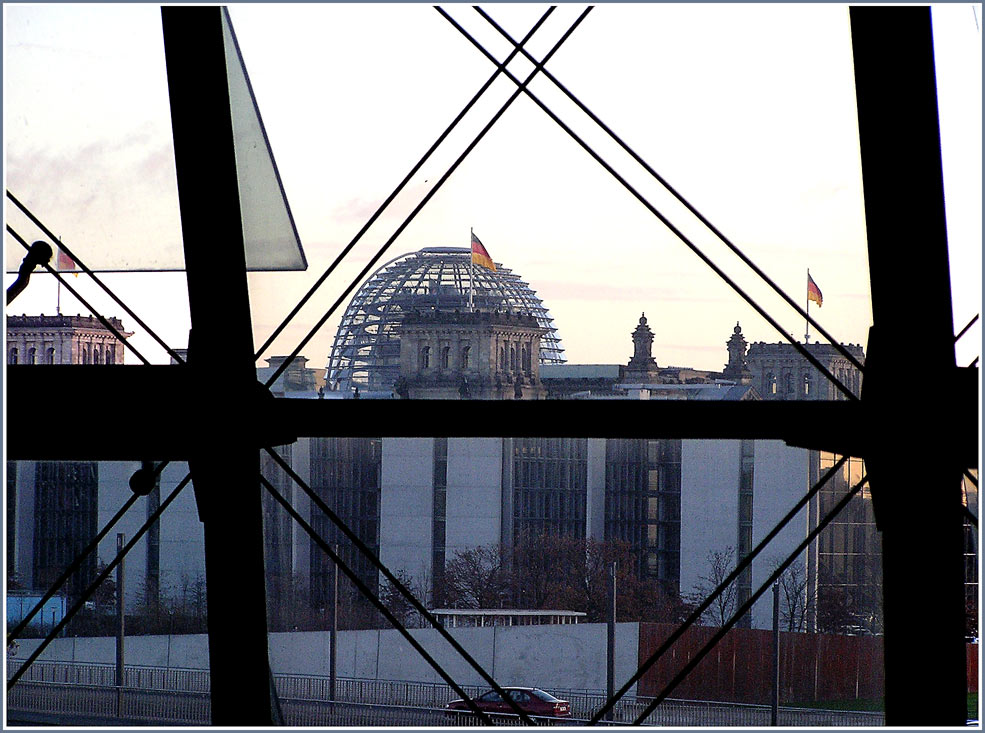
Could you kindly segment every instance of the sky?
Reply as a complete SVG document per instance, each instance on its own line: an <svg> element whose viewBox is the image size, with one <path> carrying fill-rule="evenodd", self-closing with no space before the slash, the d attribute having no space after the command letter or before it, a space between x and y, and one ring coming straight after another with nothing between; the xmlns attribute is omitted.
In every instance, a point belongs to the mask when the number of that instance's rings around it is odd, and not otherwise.
<svg viewBox="0 0 985 733"><path fill-rule="evenodd" d="M546 67L796 301L805 305L807 269L825 296L811 312L837 340L865 345L871 316L848 12L841 4L599 4ZM520 96L377 263L428 246L467 246L472 228L493 257L529 282L552 313L570 363L626 363L632 354L631 333L644 312L655 335L653 354L659 364L721 370L728 356L724 345L737 321L749 342L783 338L534 104ZM255 344L262 343L491 74L495 67L430 6L410 4L231 5L230 14L309 266L306 272L250 273ZM4 129L6 186L94 269L181 269L181 236L158 5L4 5ZM955 329L959 329L981 309L981 5L953 4L933 7ZM516 88L500 78L265 355L290 353ZM529 88L799 340L806 324L544 78L534 78ZM102 279L172 347L186 347L189 320L182 272L105 274ZM86 313L85 308L40 275L7 313ZM452 4L445 9L500 60L512 48L470 6ZM563 3L534 36L527 49L540 59L585 7ZM548 7L537 4L483 6L516 39L524 35ZM326 364L341 309L301 352L313 367ZM958 364L968 364L981 353L979 328L958 343ZM154 363L167 363L165 352L139 331L131 340ZM7 202L6 220L30 242L39 234ZM93 295L99 309L138 331L117 305ZM16 269L22 249L7 235L6 270ZM533 66L518 58L508 68L523 79ZM90 293L85 275L68 281Z"/></svg>

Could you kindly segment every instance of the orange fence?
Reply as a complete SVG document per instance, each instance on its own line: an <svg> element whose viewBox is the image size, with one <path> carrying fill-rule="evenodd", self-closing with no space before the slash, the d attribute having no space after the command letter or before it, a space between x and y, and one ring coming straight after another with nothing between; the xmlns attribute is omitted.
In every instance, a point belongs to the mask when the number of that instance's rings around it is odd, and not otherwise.
<svg viewBox="0 0 985 733"><path fill-rule="evenodd" d="M884 691L883 638L878 636L852 636L780 632L780 703L786 705L853 699L880 699ZM772 684L772 630L732 629L671 693L673 698L768 704L771 698ZM710 639L717 632L717 628L693 627L640 680L638 688L641 695L656 695ZM675 629L674 624L640 624L640 661L646 660ZM968 690L975 693L978 688L978 644L968 644Z"/></svg>

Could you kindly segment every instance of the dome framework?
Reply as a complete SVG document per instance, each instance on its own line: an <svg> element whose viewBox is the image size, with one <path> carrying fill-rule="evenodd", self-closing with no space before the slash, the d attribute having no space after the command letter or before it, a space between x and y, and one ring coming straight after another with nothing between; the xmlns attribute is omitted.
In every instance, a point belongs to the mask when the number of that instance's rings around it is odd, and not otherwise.
<svg viewBox="0 0 985 733"><path fill-rule="evenodd" d="M327 386L330 390L347 392L358 386L362 390L391 390L399 375L400 345L397 328L405 312L450 311L468 312L471 268L474 310L507 312L533 316L546 331L541 341L539 357L540 365L565 363L564 350L550 313L531 287L510 269L496 263L496 271L471 265L471 250L467 248L432 247L397 257L378 268L356 292L343 315L334 340L327 368Z"/></svg>

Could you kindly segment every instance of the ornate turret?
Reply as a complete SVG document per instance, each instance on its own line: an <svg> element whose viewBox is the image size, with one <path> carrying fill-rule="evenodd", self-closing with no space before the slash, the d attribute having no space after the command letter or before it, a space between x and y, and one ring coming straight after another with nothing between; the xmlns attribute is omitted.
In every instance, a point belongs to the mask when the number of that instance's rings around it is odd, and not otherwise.
<svg viewBox="0 0 985 733"><path fill-rule="evenodd" d="M742 384L751 384L752 374L747 366L746 359L747 343L742 334L740 324L737 322L732 335L727 342L728 356L728 361L722 374L726 379L730 379Z"/></svg>
<svg viewBox="0 0 985 733"><path fill-rule="evenodd" d="M625 382L648 383L654 383L659 381L659 368L652 354L653 332L649 327L644 313L641 317L636 328L632 333L634 353L628 364L623 370L622 378Z"/></svg>

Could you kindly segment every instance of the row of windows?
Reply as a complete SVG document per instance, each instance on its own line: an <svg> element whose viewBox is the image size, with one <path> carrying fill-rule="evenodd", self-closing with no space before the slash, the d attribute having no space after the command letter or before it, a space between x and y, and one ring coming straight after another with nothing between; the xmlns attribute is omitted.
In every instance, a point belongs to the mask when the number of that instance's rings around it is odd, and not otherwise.
<svg viewBox="0 0 985 733"><path fill-rule="evenodd" d="M561 521L568 520L576 520L584 522L586 510L585 503L586 497L584 492L546 489L518 489L515 494L514 503L514 515L518 523L532 519Z"/></svg>
<svg viewBox="0 0 985 733"><path fill-rule="evenodd" d="M815 377L814 370L802 372L799 380L795 380L794 374L789 372L784 373L780 381L772 371L763 374L762 387L765 395L776 395L781 393L789 398L795 395L799 385L800 395L810 398L816 388L814 381Z"/></svg>
<svg viewBox="0 0 985 733"><path fill-rule="evenodd" d="M860 494L852 498L849 502L840 512L832 522L832 526L836 524L853 524L874 525L875 521L871 500ZM834 491L823 490L818 493L819 516L826 516L843 498L848 489L843 489L841 493ZM837 484L833 479L828 485Z"/></svg>
<svg viewBox="0 0 985 733"><path fill-rule="evenodd" d="M845 554L864 553L878 554L880 550L880 542L878 533L872 532L873 526L865 524L852 524L832 522L818 537L818 544L819 552L833 554Z"/></svg>
<svg viewBox="0 0 985 733"><path fill-rule="evenodd" d="M519 538L526 534L535 535L543 534L584 539L585 535L585 519L571 520L546 519L534 517L528 517L515 520L514 537Z"/></svg>
<svg viewBox="0 0 985 733"><path fill-rule="evenodd" d="M875 554L829 554L819 552L818 559L820 569L819 574L820 580L826 584L836 583L847 584L868 584L877 583L881 575L881 555Z"/></svg>
<svg viewBox="0 0 985 733"><path fill-rule="evenodd" d="M55 364L55 348L48 346L39 353L36 347L28 347L22 358L18 347L10 347L8 351L8 364ZM80 363L85 364L115 364L115 345L106 345L104 352L99 345L81 344L80 349Z"/></svg>
<svg viewBox="0 0 985 733"><path fill-rule="evenodd" d="M97 496L98 470L95 462L38 462L35 469L36 497L34 515L33 572L35 585L40 588L50 585L83 547L90 542L97 532ZM70 593L79 593L95 576L95 554L89 556L83 568L70 581L69 589Z"/></svg>
<svg viewBox="0 0 985 733"><path fill-rule="evenodd" d="M585 491L586 485L586 466L584 461L542 460L516 460L514 466L514 484L517 489L526 488L539 488L573 490Z"/></svg>
<svg viewBox="0 0 985 733"><path fill-rule="evenodd" d="M438 352L438 368L444 370L452 368L451 357L451 346L441 346ZM421 347L419 355L419 366L420 370L426 370L432 368L432 349L428 344ZM455 366L459 370L466 370L471 368L471 346L465 346L461 349L459 363Z"/></svg>
<svg viewBox="0 0 985 733"><path fill-rule="evenodd" d="M681 504L680 495L676 493L666 492L648 496L631 492L607 492L605 499L605 511L607 520L637 523L647 521L680 522L681 514Z"/></svg>
<svg viewBox="0 0 985 733"><path fill-rule="evenodd" d="M647 552L644 556L644 567L647 575L676 587L679 582L680 552Z"/></svg>

